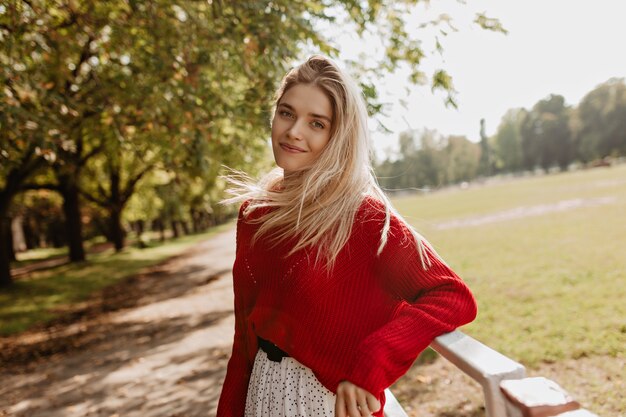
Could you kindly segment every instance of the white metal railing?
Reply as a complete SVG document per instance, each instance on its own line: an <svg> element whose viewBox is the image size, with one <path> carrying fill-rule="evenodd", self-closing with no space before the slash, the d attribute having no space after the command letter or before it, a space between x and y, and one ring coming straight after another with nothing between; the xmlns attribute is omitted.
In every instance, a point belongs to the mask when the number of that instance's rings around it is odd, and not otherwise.
<svg viewBox="0 0 626 417"><path fill-rule="evenodd" d="M437 337L431 345L432 348L481 385L483 389L487 417L506 417L505 399L498 384L505 379L519 379L525 377L525 367L518 363L461 332L457 330ZM390 417L406 417L407 415L393 395L390 390L386 390L385 416Z"/></svg>
<svg viewBox="0 0 626 417"><path fill-rule="evenodd" d="M481 385L484 393L486 413L487 417L501 417L506 416L506 408L505 399L499 385L502 380L509 379L520 379L525 377L525 370L524 366L476 340L459 331L455 331L440 336L433 341L431 347L440 354Z"/></svg>
<svg viewBox="0 0 626 417"><path fill-rule="evenodd" d="M524 414L506 398L501 388L501 382L505 380L522 380L518 391L523 394L531 387L535 389L530 398L535 402L540 397L545 395L554 397L554 392L548 392L552 388L546 388L545 382L539 381L540 387L536 388L538 380L545 380L545 378L525 378L525 370L524 366L461 332L457 330L437 337L430 346L436 351L481 385L483 390L487 417L512 417L536 414ZM408 417L406 413L388 388L385 392L386 397L385 412L385 417ZM569 406L569 411L580 406L574 401L563 390L564 398L561 404L551 404L557 409ZM583 409L577 409L568 413L558 415L572 417L592 417L597 415Z"/></svg>
<svg viewBox="0 0 626 417"><path fill-rule="evenodd" d="M384 415L387 417L409 417L404 410L390 390L386 388L385 392L385 396Z"/></svg>

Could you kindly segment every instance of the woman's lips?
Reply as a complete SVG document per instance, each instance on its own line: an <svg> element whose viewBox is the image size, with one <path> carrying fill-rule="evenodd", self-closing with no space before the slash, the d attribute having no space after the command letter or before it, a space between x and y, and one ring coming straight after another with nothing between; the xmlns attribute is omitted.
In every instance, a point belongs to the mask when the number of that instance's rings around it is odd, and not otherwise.
<svg viewBox="0 0 626 417"><path fill-rule="evenodd" d="M280 147L284 150L291 153L300 153L307 152L299 148L295 147L289 145L284 143L280 143Z"/></svg>

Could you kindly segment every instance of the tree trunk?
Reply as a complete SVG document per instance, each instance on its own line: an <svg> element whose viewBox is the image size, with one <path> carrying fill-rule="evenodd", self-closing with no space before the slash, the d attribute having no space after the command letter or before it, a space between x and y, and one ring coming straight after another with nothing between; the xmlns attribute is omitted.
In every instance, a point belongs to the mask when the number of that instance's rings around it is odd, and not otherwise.
<svg viewBox="0 0 626 417"><path fill-rule="evenodd" d="M26 246L26 250L36 249L39 240L37 234L33 230L33 226L27 221L22 224L24 233Z"/></svg>
<svg viewBox="0 0 626 417"><path fill-rule="evenodd" d="M199 233L201 229L200 222L200 213L192 208L190 210L190 215L192 223L192 229L194 234L195 234Z"/></svg>
<svg viewBox="0 0 626 417"><path fill-rule="evenodd" d="M12 229L12 218L5 218L4 220L6 223L6 240L8 257L10 262L16 261L16 256L14 244L14 237Z"/></svg>
<svg viewBox="0 0 626 417"><path fill-rule="evenodd" d="M180 221L180 225L182 226L184 236L185 235L189 235L190 233L189 227L187 221Z"/></svg>
<svg viewBox="0 0 626 417"><path fill-rule="evenodd" d="M208 214L207 215L207 223L206 223L208 227L212 227L216 225L215 213L210 213Z"/></svg>
<svg viewBox="0 0 626 417"><path fill-rule="evenodd" d="M165 241L165 230L164 223L162 219L158 219L157 222L160 235L160 241L163 242Z"/></svg>
<svg viewBox="0 0 626 417"><path fill-rule="evenodd" d="M22 252L27 250L27 246L26 241L23 224L23 216L17 216L12 219L11 226L11 234L13 239L12 246L15 253Z"/></svg>
<svg viewBox="0 0 626 417"><path fill-rule="evenodd" d="M124 237L125 233L122 226L121 221L121 210L113 209L110 212L111 219L110 226L110 232L115 249L116 252L120 252L124 247Z"/></svg>
<svg viewBox="0 0 626 417"><path fill-rule="evenodd" d="M138 247L143 249L147 247L146 243L143 238L143 234L145 229L145 224L144 220L137 220L135 223L136 235Z"/></svg>
<svg viewBox="0 0 626 417"><path fill-rule="evenodd" d="M172 220L171 222L171 226L173 234L173 238L178 238L180 235L180 233L177 220Z"/></svg>
<svg viewBox="0 0 626 417"><path fill-rule="evenodd" d="M79 196L79 190L73 178L67 176L59 177L60 187L60 191L63 198L63 210L65 217L65 222L66 232L69 250L69 257L71 262L79 262L85 260L85 254L82 233L82 225Z"/></svg>
<svg viewBox="0 0 626 417"><path fill-rule="evenodd" d="M10 258L8 249L9 245L2 244L4 245L0 245L0 287L6 288L13 285L13 280L11 276L10 269ZM8 234L9 228L7 222L2 220L4 219L3 213L0 212L0 242L7 242L8 238Z"/></svg>
<svg viewBox="0 0 626 417"><path fill-rule="evenodd" d="M35 155L35 145L26 150L19 165L9 171L5 178L4 185L0 190L0 287L10 287L13 283L10 270L10 257L8 241L9 240L10 224L5 221L8 217L8 213L12 200L20 190L20 187L26 179L42 166L44 160Z"/></svg>

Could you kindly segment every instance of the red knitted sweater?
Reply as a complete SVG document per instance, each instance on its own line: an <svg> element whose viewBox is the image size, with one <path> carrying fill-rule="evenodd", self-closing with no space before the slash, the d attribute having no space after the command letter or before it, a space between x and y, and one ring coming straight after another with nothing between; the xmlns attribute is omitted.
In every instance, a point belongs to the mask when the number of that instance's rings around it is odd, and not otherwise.
<svg viewBox="0 0 626 417"><path fill-rule="evenodd" d="M311 369L322 384L335 394L339 382L347 380L375 395L384 406L384 390L405 374L417 357L436 337L475 319L477 309L474 297L462 280L427 248L432 265L424 271L414 244L414 239L403 222L392 214L390 234L381 255L376 255L384 219L383 204L368 196L358 210L350 239L338 256L333 273L329 275L321 268L313 268L311 251L301 250L282 260L293 242L286 242L272 248L261 239L251 246L251 239L258 226L246 222L242 214L247 203L242 204L237 225L237 243L236 258L233 268L235 327L234 343L218 406L217 417L243 416L249 380L258 346L256 335L269 340ZM265 209L257 209L249 216L256 217ZM374 416L384 416L382 408Z"/></svg>

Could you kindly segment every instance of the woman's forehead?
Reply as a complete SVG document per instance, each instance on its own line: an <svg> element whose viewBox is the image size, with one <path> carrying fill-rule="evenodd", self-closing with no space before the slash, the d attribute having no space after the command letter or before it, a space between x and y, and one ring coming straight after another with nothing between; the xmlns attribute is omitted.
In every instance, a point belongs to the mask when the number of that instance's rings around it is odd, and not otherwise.
<svg viewBox="0 0 626 417"><path fill-rule="evenodd" d="M309 113L315 114L332 118L332 106L330 101L325 92L318 86L306 84L298 84L288 89L279 100L278 106L282 105L289 107L298 112Z"/></svg>

